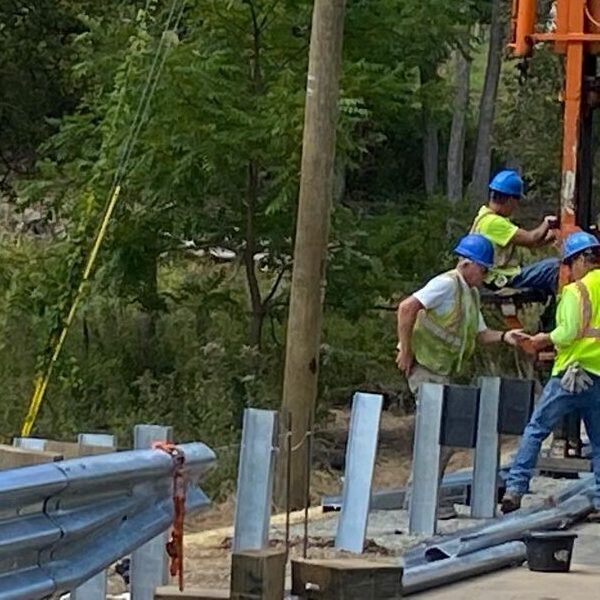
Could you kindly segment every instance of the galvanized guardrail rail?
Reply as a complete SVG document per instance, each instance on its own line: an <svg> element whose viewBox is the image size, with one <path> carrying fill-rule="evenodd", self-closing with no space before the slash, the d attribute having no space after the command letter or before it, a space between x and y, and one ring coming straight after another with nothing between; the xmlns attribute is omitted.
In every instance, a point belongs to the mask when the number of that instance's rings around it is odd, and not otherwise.
<svg viewBox="0 0 600 600"><path fill-rule="evenodd" d="M36 600L74 589L116 561L169 528L173 518L173 487L174 463L168 454L159 450L136 450L70 460L0 472L0 597L4 600ZM198 486L198 479L216 461L215 453L201 442L178 446L185 453L185 475L187 483L186 512L193 512L209 505L209 500Z"/></svg>

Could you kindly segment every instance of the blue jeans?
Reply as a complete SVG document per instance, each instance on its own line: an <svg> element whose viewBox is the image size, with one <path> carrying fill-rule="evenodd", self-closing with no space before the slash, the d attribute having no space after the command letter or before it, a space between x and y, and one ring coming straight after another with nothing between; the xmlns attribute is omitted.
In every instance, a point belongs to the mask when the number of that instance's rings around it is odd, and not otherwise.
<svg viewBox="0 0 600 600"><path fill-rule="evenodd" d="M592 449L592 464L596 482L596 490L594 504L600 510L600 376L590 375L594 383L589 389L579 394L573 394L566 391L560 386L560 377L552 377L545 387L539 402L525 430L515 459L507 480L507 491L522 495L529 491L529 483L536 465L542 443L562 417L571 412L578 410L583 418Z"/></svg>
<svg viewBox="0 0 600 600"><path fill-rule="evenodd" d="M553 296L556 294L560 262L558 258L547 258L523 267L520 273L513 278L509 285L515 289L531 288L538 289L544 292L549 296Z"/></svg>

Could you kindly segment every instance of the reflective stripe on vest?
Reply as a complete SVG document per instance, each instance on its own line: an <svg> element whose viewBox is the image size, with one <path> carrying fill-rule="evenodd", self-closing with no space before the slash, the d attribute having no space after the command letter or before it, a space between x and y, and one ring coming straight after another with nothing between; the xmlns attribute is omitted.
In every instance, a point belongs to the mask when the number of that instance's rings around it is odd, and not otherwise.
<svg viewBox="0 0 600 600"><path fill-rule="evenodd" d="M424 310L422 314L419 318L419 324L430 333L450 345L461 348L463 344L462 337L453 334L436 323L431 320Z"/></svg>
<svg viewBox="0 0 600 600"><path fill-rule="evenodd" d="M580 295L581 303L580 326L577 339L589 338L600 339L600 328L594 328L589 326L592 316L592 306L588 289L582 281L576 281L575 285Z"/></svg>
<svg viewBox="0 0 600 600"><path fill-rule="evenodd" d="M470 357L474 348L479 316L479 298L477 290L471 290L456 270L452 270L445 274L452 279L454 288L452 308L442 315L424 309L419 311L413 332L413 348L418 362L429 369L442 374L461 371L464 359Z"/></svg>

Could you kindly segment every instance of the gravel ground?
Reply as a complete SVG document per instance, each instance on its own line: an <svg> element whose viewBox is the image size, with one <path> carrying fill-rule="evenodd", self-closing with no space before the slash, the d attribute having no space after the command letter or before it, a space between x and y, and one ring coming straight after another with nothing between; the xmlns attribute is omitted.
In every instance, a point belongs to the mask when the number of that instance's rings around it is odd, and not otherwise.
<svg viewBox="0 0 600 600"><path fill-rule="evenodd" d="M364 557L373 560L393 560L402 556L405 551L422 541L423 537L408 535L408 516L406 511L375 511L370 514L367 535L367 542ZM230 556L231 538L226 536L221 541L208 544L201 544L190 541L186 546L186 585L193 586L225 589L229 584ZM331 558L351 556L347 553L335 551L334 544L339 513L330 513L310 523L308 528L309 540L308 556L314 558ZM525 498L524 506L529 506L543 504L548 497L559 492L573 482L567 480L538 477L532 480L532 494ZM472 526L478 522L469 518L469 507L456 505L459 518L438 522L439 534L449 534L461 529ZM304 525L298 524L291 527L291 557L298 557L302 555ZM112 574L109 579L109 592L119 597L126 590L120 577ZM274 546L284 548L285 529L282 525L271 528L271 539Z"/></svg>

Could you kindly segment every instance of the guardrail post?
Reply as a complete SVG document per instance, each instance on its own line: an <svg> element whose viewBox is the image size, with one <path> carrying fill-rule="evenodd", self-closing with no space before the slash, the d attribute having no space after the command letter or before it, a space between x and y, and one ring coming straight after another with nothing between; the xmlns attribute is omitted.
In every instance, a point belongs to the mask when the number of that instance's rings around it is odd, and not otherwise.
<svg viewBox="0 0 600 600"><path fill-rule="evenodd" d="M500 446L498 428L499 418L501 381L500 377L481 377L480 382L481 398L479 414L477 440L475 452L471 501L471 517L476 518L493 518L496 512L497 498L497 486L500 452Z"/></svg>
<svg viewBox="0 0 600 600"><path fill-rule="evenodd" d="M30 450L41 451L45 451L46 439L27 437L14 437L12 443L13 447L15 447Z"/></svg>
<svg viewBox="0 0 600 600"><path fill-rule="evenodd" d="M342 508L338 523L335 547L340 550L358 553L363 553L370 506L372 480L375 464L379 432L380 419L384 398L380 394L355 393L353 400L346 453Z"/></svg>
<svg viewBox="0 0 600 600"><path fill-rule="evenodd" d="M130 578L131 600L153 600L155 589L168 583L168 558L165 547L169 537L168 530L147 543L132 553L130 567ZM151 448L154 442L173 442L173 431L172 427L153 425L135 425L134 430L134 449L146 449Z"/></svg>
<svg viewBox="0 0 600 600"><path fill-rule="evenodd" d="M435 535L437 522L436 515L440 492L440 469L441 447L457 448L475 448L480 395L477 387L457 385L442 385L426 383L421 385L419 392L416 421L412 476L412 490L409 509L409 530L411 534Z"/></svg>
<svg viewBox="0 0 600 600"><path fill-rule="evenodd" d="M70 596L70 600L105 600L107 593L107 579L108 571L105 570L99 573L72 592ZM78 434L78 441L79 445L99 446L114 448L116 445L114 436L109 434L84 434Z"/></svg>
<svg viewBox="0 0 600 600"><path fill-rule="evenodd" d="M273 480L275 461L275 448L278 429L278 417L276 411L252 409L244 410L244 417L237 484L234 528L233 551L261 550L268 547L273 488Z"/></svg>
<svg viewBox="0 0 600 600"><path fill-rule="evenodd" d="M115 436L111 434L87 433L80 433L78 436L78 444L86 446L98 446L103 447L116 448L116 443Z"/></svg>
<svg viewBox="0 0 600 600"><path fill-rule="evenodd" d="M436 517L439 489L439 468L441 452L440 439L444 393L444 385L425 383L420 385L418 393L412 468L412 487L409 506L409 530L410 534L434 535L436 528Z"/></svg>

